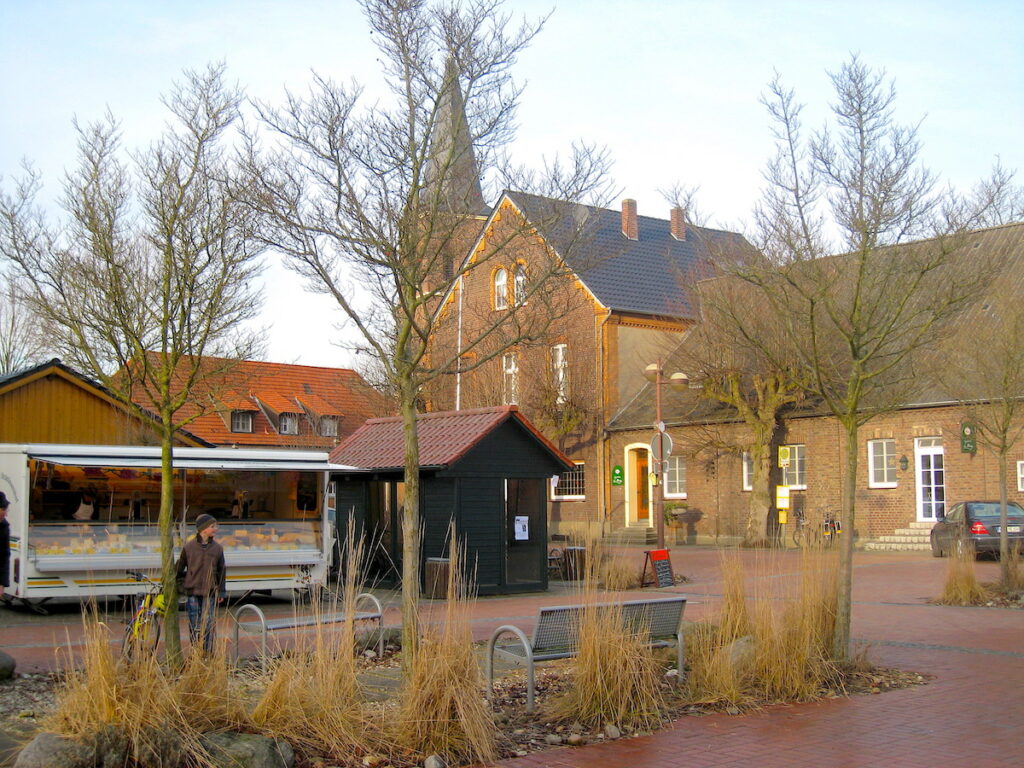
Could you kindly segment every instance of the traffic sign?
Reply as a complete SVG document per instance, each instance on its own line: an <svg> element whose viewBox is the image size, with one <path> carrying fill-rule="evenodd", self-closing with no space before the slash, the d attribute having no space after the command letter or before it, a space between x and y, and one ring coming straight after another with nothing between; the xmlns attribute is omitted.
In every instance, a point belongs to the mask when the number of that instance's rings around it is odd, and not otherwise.
<svg viewBox="0 0 1024 768"><path fill-rule="evenodd" d="M666 432L660 432L651 441L650 447L652 462L656 472L661 470L658 466L658 459L665 460L670 456L673 448L673 442L670 435ZM659 440L661 452L659 453Z"/></svg>

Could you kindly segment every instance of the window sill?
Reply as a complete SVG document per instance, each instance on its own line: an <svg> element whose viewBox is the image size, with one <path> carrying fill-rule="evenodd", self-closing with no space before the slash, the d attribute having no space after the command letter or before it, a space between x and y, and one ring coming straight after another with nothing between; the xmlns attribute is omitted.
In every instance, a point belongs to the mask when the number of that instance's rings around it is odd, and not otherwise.
<svg viewBox="0 0 1024 768"><path fill-rule="evenodd" d="M869 481L868 488L871 489L894 489L898 487L898 483L870 483Z"/></svg>
<svg viewBox="0 0 1024 768"><path fill-rule="evenodd" d="M584 496L552 496L549 500L553 502L574 501L585 501L586 497Z"/></svg>
<svg viewBox="0 0 1024 768"><path fill-rule="evenodd" d="M663 497L667 500L684 500L688 498L688 493L676 494L670 494L666 492Z"/></svg>

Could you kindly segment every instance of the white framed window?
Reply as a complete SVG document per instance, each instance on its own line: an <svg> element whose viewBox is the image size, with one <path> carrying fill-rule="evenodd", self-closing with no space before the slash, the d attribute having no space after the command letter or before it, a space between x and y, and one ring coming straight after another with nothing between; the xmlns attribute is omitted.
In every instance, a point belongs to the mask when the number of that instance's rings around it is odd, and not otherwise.
<svg viewBox="0 0 1024 768"><path fill-rule="evenodd" d="M568 344L563 343L552 345L551 353L552 382L555 394L555 404L564 405L569 398Z"/></svg>
<svg viewBox="0 0 1024 768"><path fill-rule="evenodd" d="M801 490L806 489L805 458L806 458L805 445L801 444L793 444L780 447L780 451L787 448L789 456L788 467L782 467L782 484L792 489ZM783 463L780 458L780 465Z"/></svg>
<svg viewBox="0 0 1024 768"><path fill-rule="evenodd" d="M1017 479L1018 491L1024 491L1024 461L1017 461Z"/></svg>
<svg viewBox="0 0 1024 768"><path fill-rule="evenodd" d="M338 418L334 416L325 416L320 418L319 425L319 433L321 436L336 437L338 434Z"/></svg>
<svg viewBox="0 0 1024 768"><path fill-rule="evenodd" d="M508 305L508 271L503 268L499 268L494 272L493 279L493 297L494 309L499 310L507 309Z"/></svg>
<svg viewBox="0 0 1024 768"><path fill-rule="evenodd" d="M897 488L896 460L895 451L895 440L890 438L867 440L868 488Z"/></svg>
<svg viewBox="0 0 1024 768"><path fill-rule="evenodd" d="M744 451L741 456L742 470L742 491L753 491L753 463L751 455L749 451Z"/></svg>
<svg viewBox="0 0 1024 768"><path fill-rule="evenodd" d="M232 411L231 416L231 432L236 433L252 433L253 429L253 416L252 412L246 411Z"/></svg>
<svg viewBox="0 0 1024 768"><path fill-rule="evenodd" d="M517 404L519 396L518 360L516 353L504 354L502 359L503 381L503 399L505 404Z"/></svg>
<svg viewBox="0 0 1024 768"><path fill-rule="evenodd" d="M551 488L551 501L577 501L585 499L585 463L577 462L575 468L559 475L552 479Z"/></svg>
<svg viewBox="0 0 1024 768"><path fill-rule="evenodd" d="M672 498L683 499L687 497L686 482L686 468L685 459L680 456L670 456L667 462L667 471L665 479L665 494L666 498Z"/></svg>
<svg viewBox="0 0 1024 768"><path fill-rule="evenodd" d="M298 434L298 415L293 413L281 413L279 420L279 430L280 434L294 435Z"/></svg>
<svg viewBox="0 0 1024 768"><path fill-rule="evenodd" d="M517 306L525 304L527 293L527 278L525 266L521 264L517 264L514 271L514 301Z"/></svg>

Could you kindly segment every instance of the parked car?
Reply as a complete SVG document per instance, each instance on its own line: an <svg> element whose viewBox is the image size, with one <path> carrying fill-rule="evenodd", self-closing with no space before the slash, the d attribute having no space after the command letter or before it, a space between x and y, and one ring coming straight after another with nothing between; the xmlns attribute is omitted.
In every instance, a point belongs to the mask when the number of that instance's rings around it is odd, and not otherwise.
<svg viewBox="0 0 1024 768"><path fill-rule="evenodd" d="M959 551L967 542L972 542L975 552L998 555L1000 536L1000 503L991 501L968 501L953 505L939 521L935 523L930 533L930 543L933 556L940 557ZM1014 502L1009 502L1007 509L1007 530L1011 551L1018 546L1024 549L1024 508Z"/></svg>

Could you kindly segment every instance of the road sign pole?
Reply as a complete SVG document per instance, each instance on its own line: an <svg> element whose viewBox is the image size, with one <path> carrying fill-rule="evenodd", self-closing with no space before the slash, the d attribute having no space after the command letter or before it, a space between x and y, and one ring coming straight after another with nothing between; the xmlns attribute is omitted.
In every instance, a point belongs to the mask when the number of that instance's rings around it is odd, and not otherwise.
<svg viewBox="0 0 1024 768"><path fill-rule="evenodd" d="M664 441L659 430L662 424L661 386L662 382L662 361L659 357L657 364L655 387L656 403L656 414L655 423L657 442L656 466L661 470L664 465ZM658 549L665 549L664 491L664 484L665 478L664 474L659 474L655 488L654 499L654 512L656 519L657 545Z"/></svg>

